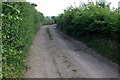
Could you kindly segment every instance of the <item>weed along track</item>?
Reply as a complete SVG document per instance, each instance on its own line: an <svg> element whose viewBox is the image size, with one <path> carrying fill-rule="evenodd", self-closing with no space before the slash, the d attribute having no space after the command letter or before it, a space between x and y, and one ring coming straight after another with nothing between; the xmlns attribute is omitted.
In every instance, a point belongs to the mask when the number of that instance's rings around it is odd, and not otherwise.
<svg viewBox="0 0 120 80"><path fill-rule="evenodd" d="M53 37L49 29L50 28L46 28L46 33L48 34L48 38L51 40L53 40Z"/></svg>
<svg viewBox="0 0 120 80"><path fill-rule="evenodd" d="M118 68L116 64L113 64L111 61L111 64L106 62L106 59L103 58L104 61L102 61L90 54L95 53L95 52L91 50L92 51L86 51L89 50L86 45L81 42L74 39L70 38L65 35L61 33L55 28L56 29L52 28L56 25L52 25L48 26L43 26L37 33L34 40L30 50L29 55L27 58L27 64L31 69L28 70L25 75L26 78L118 78Z"/></svg>

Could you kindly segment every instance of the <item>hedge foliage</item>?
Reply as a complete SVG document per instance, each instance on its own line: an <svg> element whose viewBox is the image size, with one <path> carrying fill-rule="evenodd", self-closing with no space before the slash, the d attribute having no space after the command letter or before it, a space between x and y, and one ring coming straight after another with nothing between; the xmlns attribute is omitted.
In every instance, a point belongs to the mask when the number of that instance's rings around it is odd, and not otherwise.
<svg viewBox="0 0 120 80"><path fill-rule="evenodd" d="M27 2L3 2L2 5L2 23L2 52L3 56L2 61L2 69L3 73L2 77L5 78L18 78L23 77L23 74L26 67L24 64L25 60L25 57L29 48L30 44L32 43L33 37L39 28L42 23L44 19L44 17L42 13L38 12L35 8L36 5L35 4L31 4Z"/></svg>
<svg viewBox="0 0 120 80"><path fill-rule="evenodd" d="M61 29L67 34L76 35L76 37L79 37L80 35L91 34L97 35L102 34L106 37L117 39L120 39L120 33L119 35L120 29L120 22L119 24L120 20L119 21L118 16L120 19L120 15L118 15L118 11L117 9L113 10L109 10L111 9L107 6L103 7L99 5L95 5L94 3L89 3L88 5L84 4L83 7L77 8L70 7L66 10L65 11L64 13L59 15L58 20L58 27L59 25Z"/></svg>
<svg viewBox="0 0 120 80"><path fill-rule="evenodd" d="M0 18L0 79L2 76L1 77L2 71L2 56L1 52L2 46L1 47L2 43L2 29L1 31L2 25L2 20L1 15ZM0 15L2 14L2 2L0 2Z"/></svg>
<svg viewBox="0 0 120 80"><path fill-rule="evenodd" d="M110 4L103 3L97 2L95 3L91 2L87 4L80 5L80 7L72 7L72 6L65 10L64 9L64 13L60 14L57 18L57 22L58 28L59 29L66 34L75 38L79 39L83 38L87 36L89 36L89 40L87 41L90 41L93 36L95 38L91 40L93 40L97 38L95 37L102 38L98 40L102 43L100 44L102 44L101 47L105 48L101 50L102 55L103 54L107 54L106 55L113 59L113 61L117 62L118 64L118 56L120 56L120 52L113 52L115 51L110 52L114 46L112 46L112 45L108 43L110 47L111 46L113 47L107 52L103 51L105 52L102 53L102 50L109 49L107 48L102 46L103 45L105 45L106 46L104 42L108 42L109 40L114 40L115 44L116 43L115 47L117 47L118 49L120 38L120 14L118 9L110 9ZM100 43L98 43L94 45L94 48L98 48L97 47L96 45ZM120 60L120 57L119 58Z"/></svg>

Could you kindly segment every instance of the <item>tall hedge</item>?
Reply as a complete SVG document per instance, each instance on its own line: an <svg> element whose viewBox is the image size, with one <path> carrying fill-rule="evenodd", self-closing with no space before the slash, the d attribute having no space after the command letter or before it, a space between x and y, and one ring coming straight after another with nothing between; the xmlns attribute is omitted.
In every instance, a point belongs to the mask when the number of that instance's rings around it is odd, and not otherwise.
<svg viewBox="0 0 120 80"><path fill-rule="evenodd" d="M76 34L80 33L80 35L78 35L78 37L83 34L83 35L88 34L95 34L100 35L98 34L102 35L101 34L105 35L105 37L117 39L120 39L120 36L118 32L120 31L119 22L120 22L118 18L119 16L120 18L120 15L118 15L118 9L110 10L110 8L108 6L102 7L99 5L100 6L93 4L95 3L91 3L82 5L84 7L76 8L70 7L64 11L64 13L59 15L58 18L58 26L61 26L58 28L64 29L62 30L66 32L64 33L70 33L72 36L72 34L77 36ZM75 35L74 33L75 31Z"/></svg>
<svg viewBox="0 0 120 80"><path fill-rule="evenodd" d="M25 56L27 55L27 50L28 52L29 47L31 44L34 36L37 31L42 23L44 19L44 17L42 13L38 12L35 8L36 5L28 3L29 2L3 2L2 5L2 38L2 56L3 54L2 61L2 77L5 78L16 78L23 77L23 74L26 67L24 64L25 60Z"/></svg>
<svg viewBox="0 0 120 80"><path fill-rule="evenodd" d="M120 38L120 13L118 13L118 8L110 10L110 4L103 3L97 2L95 3L91 2L88 4L84 4L79 7L74 8L72 6L65 10L64 13L60 14L57 18L57 23L58 27L56 27L66 34L75 38L78 39L84 38L84 41L86 41L85 37L88 36L89 39L88 39L86 43L90 41L90 40L94 40L95 42L90 43L90 45L94 46L95 49L99 47L100 46L96 46L99 44L101 45L99 51L101 54L105 55L109 58L118 63L120 63L120 51L118 47L120 46L120 42L119 44ZM112 45L113 43L114 45L114 46ZM114 43L115 41L115 45ZM107 46L106 44L107 42ZM108 43L109 42L111 43ZM115 48L117 49L114 49Z"/></svg>

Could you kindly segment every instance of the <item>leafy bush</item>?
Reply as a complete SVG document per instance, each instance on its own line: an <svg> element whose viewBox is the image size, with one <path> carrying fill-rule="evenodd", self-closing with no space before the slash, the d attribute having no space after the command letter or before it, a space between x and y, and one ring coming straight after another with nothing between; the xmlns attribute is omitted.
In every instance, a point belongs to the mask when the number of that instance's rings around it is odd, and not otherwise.
<svg viewBox="0 0 120 80"><path fill-rule="evenodd" d="M75 38L78 39L85 38L81 40L85 41L85 43L92 41L92 43L96 42L94 39L97 39L96 38L100 40L102 39L103 44L109 45L111 44L111 40L112 41L115 42L116 47L115 47L118 51L113 52L114 51L113 48L109 48L111 49L107 50L101 51L101 47L98 49L96 50L99 50L99 53L104 54L102 55L106 56L114 61L118 63L118 56L120 56L119 52L119 47L118 49L120 42L119 44L120 38L120 15L118 15L118 9L110 10L110 5L105 3L96 2L96 4L95 4L92 2L88 3L90 4L85 4L81 5L82 7L73 8L72 6L65 10L64 13L60 14L57 18L57 23L58 27L56 27L66 34ZM86 36L87 37L90 39L88 40L87 38L87 42L85 40ZM94 44L94 48L94 49L98 48L96 47L96 44ZM110 41L110 43L108 43L106 44L106 41ZM105 46L102 48L109 49ZM93 47L93 45L90 44L90 47ZM109 50L111 51L112 53L109 54ZM95 38L93 39L91 39L91 37ZM99 44L99 43L100 42L96 43ZM120 60L120 57L119 58Z"/></svg>
<svg viewBox="0 0 120 80"><path fill-rule="evenodd" d="M23 77L24 70L26 66L24 65L25 59L26 54L32 42L34 34L36 33L39 27L44 19L43 15L36 10L34 5L31 4L26 2L3 2L2 5L2 22L3 20L2 29L2 49L3 47L2 52L3 56L2 61L2 69L3 73L2 77L5 78L16 78Z"/></svg>

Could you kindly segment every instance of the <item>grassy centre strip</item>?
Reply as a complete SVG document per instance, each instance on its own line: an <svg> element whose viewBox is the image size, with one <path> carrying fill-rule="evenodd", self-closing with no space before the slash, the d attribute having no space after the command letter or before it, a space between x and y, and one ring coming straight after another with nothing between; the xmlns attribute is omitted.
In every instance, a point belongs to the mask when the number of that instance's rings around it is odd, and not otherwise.
<svg viewBox="0 0 120 80"><path fill-rule="evenodd" d="M53 37L49 29L50 28L46 28L46 31L50 40L53 40Z"/></svg>

